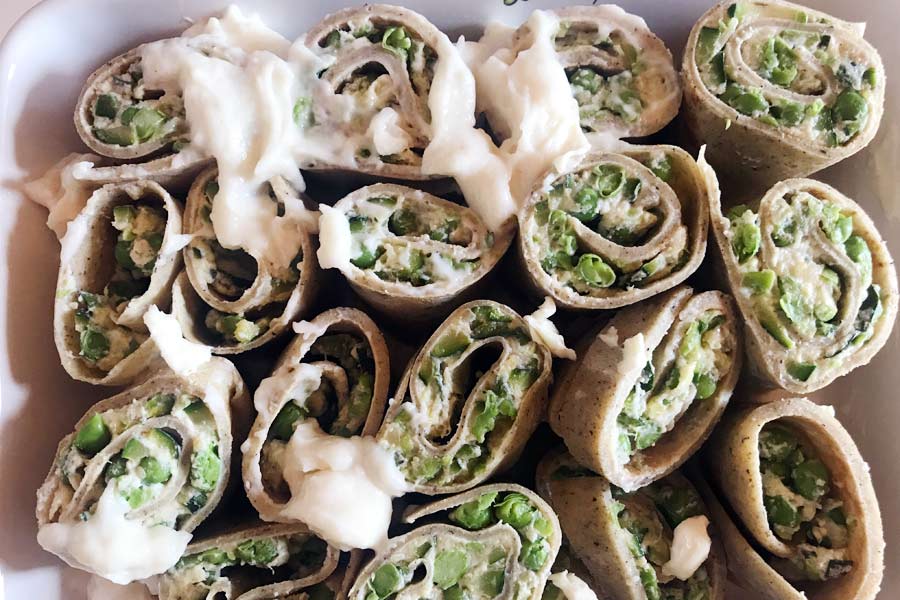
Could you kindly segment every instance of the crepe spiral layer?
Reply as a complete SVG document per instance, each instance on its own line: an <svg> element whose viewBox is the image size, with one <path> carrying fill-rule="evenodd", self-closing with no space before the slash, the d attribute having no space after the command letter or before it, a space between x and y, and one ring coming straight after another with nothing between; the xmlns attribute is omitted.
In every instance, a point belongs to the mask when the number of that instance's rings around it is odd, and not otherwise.
<svg viewBox="0 0 900 600"><path fill-rule="evenodd" d="M549 295L561 306L572 309L610 309L632 304L679 284L697 269L704 258L709 198L718 198L718 188L708 166L703 168L681 149L673 146L637 146L616 142L608 148L590 153L570 172L550 175L552 181L540 185L531 195L519 215L518 251L531 284L541 295Z"/></svg>
<svg viewBox="0 0 900 600"><path fill-rule="evenodd" d="M769 184L783 178L808 175L859 151L869 143L877 132L883 111L886 75L878 52L863 38L864 25L845 22L826 14L787 2L755 0L744 2L720 2L701 17L692 30L685 49L683 67L686 121L696 141L706 144L712 165L735 178Z"/></svg>
<svg viewBox="0 0 900 600"><path fill-rule="evenodd" d="M874 223L858 204L824 183L808 179L791 179L773 186L757 204L731 207L723 217L721 207L711 206L713 229L728 285L744 318L747 356L753 373L764 382L799 394L819 389L856 368L869 362L887 341L896 317L898 297L897 277L892 258Z"/></svg>

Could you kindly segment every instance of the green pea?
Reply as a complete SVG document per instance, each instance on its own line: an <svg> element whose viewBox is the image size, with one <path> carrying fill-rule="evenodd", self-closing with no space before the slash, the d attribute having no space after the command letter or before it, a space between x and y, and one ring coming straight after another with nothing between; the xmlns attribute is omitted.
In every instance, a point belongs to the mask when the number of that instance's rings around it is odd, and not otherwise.
<svg viewBox="0 0 900 600"><path fill-rule="evenodd" d="M378 257L367 248L363 246L361 254L350 261L355 267L362 269L371 269L375 264Z"/></svg>
<svg viewBox="0 0 900 600"><path fill-rule="evenodd" d="M496 424L496 420L500 413L499 409L499 405L482 401L476 404L476 416L471 427L472 434L478 443L483 443L487 434L493 430Z"/></svg>
<svg viewBox="0 0 900 600"><path fill-rule="evenodd" d="M196 425L209 428L214 427L214 420L209 409L203 401L197 400L186 406L184 412L191 420Z"/></svg>
<svg viewBox="0 0 900 600"><path fill-rule="evenodd" d="M798 282L789 276L783 276L778 279L781 294L779 301L779 305L786 316L793 323L801 323L807 320L811 317L810 307L803 296L802 288Z"/></svg>
<svg viewBox="0 0 900 600"><path fill-rule="evenodd" d="M468 557L466 553L460 550L444 550L436 555L434 563L433 574L433 581L440 589L445 590L455 585L464 574L468 568Z"/></svg>
<svg viewBox="0 0 900 600"><path fill-rule="evenodd" d="M539 571L546 564L549 553L548 545L544 539L540 538L535 540L523 540L519 561L528 569L534 571Z"/></svg>
<svg viewBox="0 0 900 600"><path fill-rule="evenodd" d="M745 272L742 278L742 286L751 289L754 295L767 293L771 291L776 281L776 275L773 270L766 269L758 272Z"/></svg>
<svg viewBox="0 0 900 600"><path fill-rule="evenodd" d="M166 120L166 116L157 110L148 108L141 108L135 114L132 119L130 124L134 131L139 141L143 142L148 140L156 134L158 130Z"/></svg>
<svg viewBox="0 0 900 600"><path fill-rule="evenodd" d="M721 32L719 28L705 27L704 25L699 32L695 53L698 64L704 64L712 58L716 50Z"/></svg>
<svg viewBox="0 0 900 600"><path fill-rule="evenodd" d="M624 171L620 167L613 165L598 165L592 169L593 180L592 184L601 196L605 198L612 197L622 189L625 183Z"/></svg>
<svg viewBox="0 0 900 600"><path fill-rule="evenodd" d="M292 437L295 423L307 417L308 412L293 401L288 401L280 410L269 429L269 433L272 438L284 441L288 441Z"/></svg>
<svg viewBox="0 0 900 600"><path fill-rule="evenodd" d="M462 353L467 348L471 345L472 340L464 332L458 331L453 331L443 335L432 348L431 355L438 358L444 358Z"/></svg>
<svg viewBox="0 0 900 600"><path fill-rule="evenodd" d="M114 456L107 464L104 469L104 481L108 482L112 479L120 477L127 472L127 460L121 456Z"/></svg>
<svg viewBox="0 0 900 600"><path fill-rule="evenodd" d="M717 380L707 373L702 373L704 374L695 375L694 379L694 383L696 387L695 398L700 400L707 399L715 393L717 386Z"/></svg>
<svg viewBox="0 0 900 600"><path fill-rule="evenodd" d="M232 335L237 342L242 343L248 343L257 338L262 332L262 328L256 323L247 319L241 318L235 325Z"/></svg>
<svg viewBox="0 0 900 600"><path fill-rule="evenodd" d="M764 496L764 504L770 523L787 527L796 527L799 523L799 515L797 510L782 496Z"/></svg>
<svg viewBox="0 0 900 600"><path fill-rule="evenodd" d="M771 234L771 238L774 244L778 247L786 247L795 243L797 236L797 221L789 217L780 222L773 230Z"/></svg>
<svg viewBox="0 0 900 600"><path fill-rule="evenodd" d="M255 566L265 566L272 562L278 555L278 551L275 543L272 539L265 539L248 540L239 544L235 549L235 558L239 561L245 564Z"/></svg>
<svg viewBox="0 0 900 600"><path fill-rule="evenodd" d="M126 460L137 461L141 458L147 455L147 449L137 438L131 438L126 443L122 451L122 457L126 459Z"/></svg>
<svg viewBox="0 0 900 600"><path fill-rule="evenodd" d="M192 514L198 511L207 504L208 500L208 495L202 492L197 492L191 496L185 504L185 506Z"/></svg>
<svg viewBox="0 0 900 600"><path fill-rule="evenodd" d="M874 67L870 67L865 71L863 75L863 79L869 86L873 88L877 86L877 72Z"/></svg>
<svg viewBox="0 0 900 600"><path fill-rule="evenodd" d="M680 354L686 357L695 353L701 347L701 336L699 323L695 322L689 325L685 331L684 336L680 344L679 349Z"/></svg>
<svg viewBox="0 0 900 600"><path fill-rule="evenodd" d="M821 273L820 278L827 286L832 287L836 287L840 285L840 277L837 272L829 268L825 267Z"/></svg>
<svg viewBox="0 0 900 600"><path fill-rule="evenodd" d="M510 373L509 382L511 386L520 390L526 390L537 380L539 373L536 367L524 367L520 368L516 368Z"/></svg>
<svg viewBox="0 0 900 600"><path fill-rule="evenodd" d="M469 530L479 530L484 528L493 523L495 519L491 508L498 494L497 492L484 493L476 499L465 503L454 509L449 515L450 520Z"/></svg>
<svg viewBox="0 0 900 600"><path fill-rule="evenodd" d="M404 27L399 26L397 27L390 27L385 30L382 39L382 47L397 55L405 58L408 50L411 48L412 42Z"/></svg>
<svg viewBox="0 0 900 600"><path fill-rule="evenodd" d="M489 598L493 598L501 593L504 587L505 581L505 570L501 569L493 569L483 573L479 580L479 587L481 592Z"/></svg>
<svg viewBox="0 0 900 600"><path fill-rule="evenodd" d="M515 332L511 325L512 318L497 307L493 305L479 305L471 308L474 318L470 326L471 334L474 339L482 339L488 337L509 335Z"/></svg>
<svg viewBox="0 0 900 600"><path fill-rule="evenodd" d="M595 71L585 68L580 68L575 70L570 77L570 83L574 86L579 87L593 94L597 92L599 88L601 79Z"/></svg>
<svg viewBox="0 0 900 600"><path fill-rule="evenodd" d="M130 125L134 117L140 109L136 106L129 106L123 110L120 120L123 125Z"/></svg>
<svg viewBox="0 0 900 600"><path fill-rule="evenodd" d="M222 466L221 460L218 456L215 446L212 446L199 452L195 452L192 458L190 477L190 481L193 486L199 490L208 492L213 490L216 486L219 480Z"/></svg>
<svg viewBox="0 0 900 600"><path fill-rule="evenodd" d="M789 375L798 380L804 382L808 380L817 367L814 364L790 362L788 363L786 368Z"/></svg>
<svg viewBox="0 0 900 600"><path fill-rule="evenodd" d="M870 272L872 265L872 259L870 250L868 245L862 237L854 235L847 239L844 245L846 253L851 260L859 265L864 272Z"/></svg>
<svg viewBox="0 0 900 600"><path fill-rule="evenodd" d="M792 102L787 102L778 107L780 108L778 119L784 124L791 127L799 125L804 119L806 115L805 109L801 104Z"/></svg>
<svg viewBox="0 0 900 600"><path fill-rule="evenodd" d="M98 413L94 413L81 427L75 437L75 447L91 457L105 448L112 438L109 428L103 420L103 416Z"/></svg>
<svg viewBox="0 0 900 600"><path fill-rule="evenodd" d="M109 94L102 94L97 99L94 106L94 114L98 117L104 117L109 119L113 119L117 116L118 108L118 102L116 98Z"/></svg>
<svg viewBox="0 0 900 600"><path fill-rule="evenodd" d="M152 491L148 488L142 486L126 491L124 495L131 509L136 509L145 504L152 497Z"/></svg>
<svg viewBox="0 0 900 600"><path fill-rule="evenodd" d="M137 213L135 207L131 205L120 205L113 207L113 226L124 233L129 228Z"/></svg>
<svg viewBox="0 0 900 600"><path fill-rule="evenodd" d="M842 91L836 99L832 109L832 117L836 122L861 121L867 117L868 107L866 100L862 95L855 91L849 88Z"/></svg>
<svg viewBox="0 0 900 600"><path fill-rule="evenodd" d="M175 394L169 394L157 393L150 398L145 405L145 410L148 418L154 418L170 414L175 402Z"/></svg>
<svg viewBox="0 0 900 600"><path fill-rule="evenodd" d="M403 578L397 566L393 564L388 563L383 565L376 570L369 583L369 587L379 599L385 598L395 592L399 591L403 584Z"/></svg>
<svg viewBox="0 0 900 600"><path fill-rule="evenodd" d="M117 126L108 128L95 128L91 131L97 139L106 144L122 146L127 146L135 144L137 140L136 134L132 128L128 126Z"/></svg>
<svg viewBox="0 0 900 600"><path fill-rule="evenodd" d="M598 209L599 196L597 191L589 187L582 187L574 196L574 200L579 209L575 212L569 213L573 216L583 222L589 221L596 217Z"/></svg>
<svg viewBox="0 0 900 600"><path fill-rule="evenodd" d="M793 468L791 475L794 487L804 498L811 500L817 500L823 496L827 491L830 479L830 474L826 466L820 461L816 459L809 459Z"/></svg>
<svg viewBox="0 0 900 600"><path fill-rule="evenodd" d="M224 551L217 548L212 548L201 553L198 558L200 562L215 565L223 564L229 561L229 555Z"/></svg>
<svg viewBox="0 0 900 600"><path fill-rule="evenodd" d="M761 457L777 462L784 462L798 449L798 442L796 437L789 430L773 424L762 429L759 438L759 449Z"/></svg>
<svg viewBox="0 0 900 600"><path fill-rule="evenodd" d="M673 170L672 162L669 156L665 154L653 160L647 165L656 176L664 182L668 182L671 178Z"/></svg>
<svg viewBox="0 0 900 600"><path fill-rule="evenodd" d="M519 493L513 492L508 494L499 502L495 506L495 512L499 520L512 526L516 529L523 529L532 523L537 516L537 512L525 496Z"/></svg>
<svg viewBox="0 0 900 600"><path fill-rule="evenodd" d="M392 213L389 219L389 230L396 235L408 235L415 234L419 229L419 222L417 214L408 208L402 208Z"/></svg>
<svg viewBox="0 0 900 600"><path fill-rule="evenodd" d="M837 305L832 303L824 303L815 306L813 312L815 319L821 322L829 322L837 315L838 309Z"/></svg>
<svg viewBox="0 0 900 600"><path fill-rule="evenodd" d="M794 347L794 343L786 329L781 323L776 313L768 307L757 307L759 324L777 341L786 348L791 349Z"/></svg>
<svg viewBox="0 0 900 600"><path fill-rule="evenodd" d="M760 246L761 238L759 227L754 224L745 222L740 222L735 225L732 241L732 249L741 264L755 256L758 251Z"/></svg>
<svg viewBox="0 0 900 600"><path fill-rule="evenodd" d="M670 526L675 527L683 521L690 517L702 514L703 511L699 496L687 487L665 487L662 492L660 500L657 504Z"/></svg>
<svg viewBox="0 0 900 600"><path fill-rule="evenodd" d="M579 275L584 281L591 285L605 288L611 286L615 281L616 276L612 268L608 265L598 256L594 254L584 254L579 259L576 267Z"/></svg>
<svg viewBox="0 0 900 600"><path fill-rule="evenodd" d="M143 469L144 473L143 479L145 483L151 484L167 482L171 477L171 470L154 457L146 456L140 460L139 466Z"/></svg>
<svg viewBox="0 0 900 600"><path fill-rule="evenodd" d="M106 335L100 330L92 326L89 326L80 333L79 340L81 352L80 353L84 358L92 362L96 362L109 354L110 346L110 342Z"/></svg>

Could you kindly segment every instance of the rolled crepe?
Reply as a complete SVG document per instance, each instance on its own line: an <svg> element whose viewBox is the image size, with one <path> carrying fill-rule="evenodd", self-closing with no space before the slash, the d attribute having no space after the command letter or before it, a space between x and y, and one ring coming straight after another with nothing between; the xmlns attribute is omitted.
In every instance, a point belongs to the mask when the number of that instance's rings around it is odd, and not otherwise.
<svg viewBox="0 0 900 600"><path fill-rule="evenodd" d="M95 404L75 425L75 430L60 441L50 472L37 493L36 515L40 529L38 539L42 545L74 566L93 571L120 583L155 574L146 571L148 564L114 567L135 560L117 554L133 545L135 554L155 564L175 549L175 543L206 519L222 498L229 483L233 441L246 431L249 401L244 385L236 369L224 359L214 358L186 378L165 369L139 385ZM164 571L179 558L177 554L156 573Z"/></svg>
<svg viewBox="0 0 900 600"><path fill-rule="evenodd" d="M868 363L887 341L896 318L898 298L897 276L889 251L871 219L859 205L826 184L808 179L791 179L775 185L752 207L741 205L730 209L725 217L717 204L711 204L713 228L727 283L735 297L744 322L747 354L752 371L762 381L801 394L822 388L838 377Z"/></svg>
<svg viewBox="0 0 900 600"><path fill-rule="evenodd" d="M665 476L686 461L705 441L727 406L741 370L741 338L736 308L731 297L715 290L696 294L683 285L652 300L620 311L603 329L590 333L576 352L578 359L563 366L549 404L548 421L555 432L560 435L575 458L624 490L633 491Z"/></svg>
<svg viewBox="0 0 900 600"><path fill-rule="evenodd" d="M142 318L147 309L154 304L166 309L170 303L172 284L181 266L182 225L180 205L160 186L150 180L124 184L107 185L94 192L77 218L70 223L63 242L54 309L54 337L63 367L73 378L95 384L118 385L131 383L144 372L152 368L157 355L155 344L150 341Z"/></svg>
<svg viewBox="0 0 900 600"><path fill-rule="evenodd" d="M518 249L530 285L541 295L551 295L558 304L571 309L611 309L635 303L681 283L700 266L705 252L709 197L718 198L718 185L711 169L700 165L681 149L673 146L638 146L613 142L608 148L590 153L569 173L548 173L531 195L519 215Z"/></svg>
<svg viewBox="0 0 900 600"><path fill-rule="evenodd" d="M715 529L708 532L708 555L695 554L696 549L703 546L704 533L695 534L696 544L680 547L677 542L679 528L704 531L709 512L697 492L687 479L678 472L631 493L626 493L603 478L582 467L566 452L558 450L550 453L539 464L536 476L538 490L556 511L564 534L573 552L586 566L595 584L609 597L626 600L647 600L663 598L696 598L723 599L725 592L725 557Z"/></svg>
<svg viewBox="0 0 900 600"><path fill-rule="evenodd" d="M509 597L536 600L540 597L561 541L557 518L548 505L530 490L514 484L496 484L476 488L413 510L406 516L405 522L413 524L420 520L428 521L404 535L390 539L360 573L348 596L351 600L384 599L396 593L400 596L434 597L442 591L444 597L456 598L465 597L478 598Z"/></svg>
<svg viewBox="0 0 900 600"><path fill-rule="evenodd" d="M377 437L381 445L389 449L412 490L428 494L454 493L470 488L515 462L543 415L547 393L552 377L551 355L546 346L532 338L523 319L509 307L489 300L480 300L465 304L454 311L438 328L408 365Z"/></svg>
<svg viewBox="0 0 900 600"><path fill-rule="evenodd" d="M327 17L308 32L305 39L306 45L324 55L330 65L318 74L321 80L336 97L326 96L329 107L339 105L344 109L342 119L333 114L335 130L352 140L356 171L398 179L421 180L429 177L421 172L422 155L431 138L431 117L428 105L428 97L439 52L439 41L443 34L422 15L398 6L374 4L339 11ZM347 167L322 161L314 161L304 167L316 170L329 170Z"/></svg>
<svg viewBox="0 0 900 600"><path fill-rule="evenodd" d="M98 154L111 160L83 174L85 179L99 183L130 181L141 179L152 179L170 185L188 182L211 162L210 158L189 144L190 133L186 119L183 98L177 93L145 88L140 48L135 48L112 59L92 73L86 82L77 101L74 117L76 130L85 144Z"/></svg>
<svg viewBox="0 0 900 600"><path fill-rule="evenodd" d="M451 304L474 295L476 285L492 271L511 243L514 231L510 225L495 233L489 230L473 210L430 194L399 185L377 184L359 189L338 202L334 208L348 220L351 234L350 262L341 270L354 290L378 310L401 319L425 319L445 315ZM322 244L326 245L328 240L323 233Z"/></svg>
<svg viewBox="0 0 900 600"><path fill-rule="evenodd" d="M300 222L295 227L300 246L299 254L285 264L278 264L274 257L258 260L242 249L228 249L219 244L210 217L213 199L218 191L215 169L209 169L199 176L189 192L185 213L185 231L193 237L184 250L185 272L178 279L174 287L173 312L181 324L187 338L212 346L215 354L235 354L263 345L281 334L311 303L316 287L314 282L319 272L310 235ZM279 178L270 183L270 195L275 202L283 202L292 191L287 183Z"/></svg>
<svg viewBox="0 0 900 600"><path fill-rule="evenodd" d="M261 516L268 520L277 520L285 503L290 499L289 487L284 478L282 457L297 425L308 419L315 419L326 433L345 437L374 434L382 420L390 381L389 353L382 334L369 317L360 311L348 308L335 308L321 314L311 321L299 324L297 336L282 354L271 376L261 383L253 397L258 413L243 451L243 476L247 495Z"/></svg>
<svg viewBox="0 0 900 600"><path fill-rule="evenodd" d="M732 572L745 584L767 599L858 600L875 598L880 587L884 568L884 536L880 513L868 469L852 438L837 420L831 407L819 406L801 397L738 411L727 418L711 439L707 455L718 492L728 510L718 505L713 515L721 530Z"/></svg>
<svg viewBox="0 0 900 600"><path fill-rule="evenodd" d="M693 27L683 57L686 124L697 141L707 145L711 164L739 179L750 179L768 185L784 178L808 175L864 149L877 132L883 111L885 76L879 53L863 39L864 25L841 21L829 15L790 2L756 0L743 2L721 2L707 11Z"/></svg>
<svg viewBox="0 0 900 600"><path fill-rule="evenodd" d="M159 600L183 600L220 597L236 600L253 600L265 598L284 597L313 600L331 600L337 595L327 579L339 569L339 552L300 524L250 524L237 527L221 535L208 536L189 545L184 556L159 579Z"/></svg>
<svg viewBox="0 0 900 600"><path fill-rule="evenodd" d="M564 7L552 12L559 20L559 28L554 40L557 55L570 83L572 94L578 102L582 129L586 131L611 134L617 138L646 136L659 131L677 115L681 100L681 86L671 54L662 41L650 31L643 19L628 13L614 5ZM528 26L524 25L517 33L516 39L529 39Z"/></svg>

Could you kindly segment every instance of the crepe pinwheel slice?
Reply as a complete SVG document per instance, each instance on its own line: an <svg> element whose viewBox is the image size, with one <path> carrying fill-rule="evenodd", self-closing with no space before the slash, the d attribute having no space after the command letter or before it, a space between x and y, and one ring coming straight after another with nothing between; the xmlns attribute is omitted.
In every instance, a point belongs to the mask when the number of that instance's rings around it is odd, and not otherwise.
<svg viewBox="0 0 900 600"><path fill-rule="evenodd" d="M742 358L740 327L733 299L718 291L695 293L684 285L651 300L622 310L604 327L589 334L577 350L577 360L564 366L550 400L547 420L577 460L625 491L634 491L670 473L690 457L707 438L727 406L741 370Z"/></svg>
<svg viewBox="0 0 900 600"><path fill-rule="evenodd" d="M189 144L190 134L183 101L179 93L148 88L145 84L140 47L130 50L110 60L89 76L78 98L74 116L75 128L84 143L93 151L107 159L83 174L83 179L96 183L112 183L148 179L178 187L191 181L212 159Z"/></svg>
<svg viewBox="0 0 900 600"><path fill-rule="evenodd" d="M731 413L713 436L705 453L716 494L706 489L715 520L721 531L730 566L738 579L766 599L857 600L876 598L884 572L884 534L879 507L867 467L852 438L836 418L831 407L817 405L804 398L791 398Z"/></svg>
<svg viewBox="0 0 900 600"><path fill-rule="evenodd" d="M390 379L389 354L382 334L368 316L356 309L336 308L322 313L310 322L302 322L298 328L300 332L282 354L271 376L261 383L255 394L254 401L259 412L243 449L243 477L248 498L264 519L283 521L282 510L290 498L290 490L284 476L284 456L297 425L314 419L326 434L344 437L374 434L383 418Z"/></svg>
<svg viewBox="0 0 900 600"><path fill-rule="evenodd" d="M514 232L511 224L496 232L491 232L473 210L427 193L400 185L376 184L359 189L340 201L333 207L349 222L350 240L350 260L340 269L353 288L367 302L380 311L396 318L422 320L446 315L452 305L473 296L479 283L487 278L509 247ZM330 241L323 227L320 238L324 247Z"/></svg>
<svg viewBox="0 0 900 600"><path fill-rule="evenodd" d="M448 316L408 365L377 437L381 445L390 451L412 490L428 494L457 493L480 483L515 462L543 415L548 390L552 377L552 361L550 351L543 343L532 338L525 321L508 306L488 300L479 300L464 304Z"/></svg>
<svg viewBox="0 0 900 600"><path fill-rule="evenodd" d="M576 558L583 562L591 576L591 580L607 597L640 600L655 600L671 598L698 598L723 599L725 592L725 556L715 530L707 531L710 514L693 485L678 471L629 494L579 464L564 449L550 452L539 464L536 476L537 488L558 515L563 534Z"/></svg>
<svg viewBox="0 0 900 600"><path fill-rule="evenodd" d="M610 309L632 304L678 285L698 268L705 254L709 199L720 195L715 175L705 162L695 162L685 151L673 146L639 146L612 141L606 148L590 152L570 173L551 173L531 195L519 215L518 251L530 285L541 295L550 295L560 306L571 309Z"/></svg>
<svg viewBox="0 0 900 600"><path fill-rule="evenodd" d="M361 571L349 595L350 600L380 600L394 595L454 599L518 598L532 600L540 598L561 540L557 518L548 505L530 490L514 484L495 484L484 486L411 510L404 520L416 527L402 536L391 539Z"/></svg>
<svg viewBox="0 0 900 600"><path fill-rule="evenodd" d="M159 579L159 600L205 600L209 598L224 598L228 600L253 600L265 598L284 597L313 600L332 600L336 594L327 581L339 568L339 552L300 524L260 524L249 523L240 525L220 534L205 536L189 545L183 557Z"/></svg>
<svg viewBox="0 0 900 600"><path fill-rule="evenodd" d="M878 52L863 37L865 24L849 23L804 6L780 1L755 0L744 2L720 2L704 14L691 31L684 54L683 67L686 123L696 141L707 144L712 165L740 180L751 179L769 185L783 178L808 175L860 151L875 137L883 111L886 75Z"/></svg>
<svg viewBox="0 0 900 600"><path fill-rule="evenodd" d="M292 233L299 242L299 252L291 259L279 264L274 255L258 259L242 249L225 248L218 242L211 218L212 205L218 189L215 169L209 169L199 176L190 190L185 211L185 232L193 237L184 250L185 273L179 277L174 287L173 310L188 338L211 346L216 354L235 354L261 346L283 333L291 321L299 317L309 306L316 289L316 279L319 272L310 233L300 222L294 224ZM276 178L269 185L269 194L274 206L282 206L294 192L284 180Z"/></svg>
<svg viewBox="0 0 900 600"><path fill-rule="evenodd" d="M157 357L156 347L149 339L143 320L144 313L154 304L165 307L170 303L173 282L181 266L182 226L181 206L160 186L150 180L124 184L109 184L94 192L81 212L70 224L63 241L54 308L54 337L63 367L75 379L101 385L119 385L131 383L152 367Z"/></svg>
<svg viewBox="0 0 900 600"><path fill-rule="evenodd" d="M582 129L586 131L611 134L618 139L647 136L660 130L676 116L681 102L681 85L671 54L662 41L650 31L644 20L613 5L563 7L552 12L559 20L559 28L553 40L556 52L569 80L572 93L578 103ZM516 40L528 38L527 24L517 32Z"/></svg>
<svg viewBox="0 0 900 600"><path fill-rule="evenodd" d="M713 230L727 281L744 319L747 355L753 374L764 382L799 394L817 390L860 366L868 363L887 341L896 318L898 299L897 277L892 258L873 221L858 204L826 184L811 179L792 179L774 185L757 204L732 207L723 217L721 207L711 204Z"/></svg>
<svg viewBox="0 0 900 600"><path fill-rule="evenodd" d="M249 398L236 368L223 359L215 358L185 377L163 369L143 383L93 405L59 444L49 474L37 493L38 541L70 564L123 584L163 572L177 561L193 530L212 513L229 487L234 439L241 437L247 429Z"/></svg>
<svg viewBox="0 0 900 600"><path fill-rule="evenodd" d="M429 179L421 170L422 154L430 141L431 123L428 98L434 76L442 33L422 15L403 7L379 4L373 4L339 11L327 17L306 34L305 44L324 56L330 64L318 75L329 91L328 104L343 106L343 118L332 120L335 130L355 144L355 171L402 180ZM314 159L306 168L317 170L343 169L347 166Z"/></svg>

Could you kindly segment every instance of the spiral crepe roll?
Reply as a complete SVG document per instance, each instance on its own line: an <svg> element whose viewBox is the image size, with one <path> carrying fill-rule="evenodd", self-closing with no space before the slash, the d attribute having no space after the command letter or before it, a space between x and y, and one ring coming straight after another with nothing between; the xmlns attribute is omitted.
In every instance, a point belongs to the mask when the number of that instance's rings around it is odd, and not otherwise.
<svg viewBox="0 0 900 600"><path fill-rule="evenodd" d="M98 154L114 163L129 161L125 164L111 164L101 165L85 174L85 179L96 182L118 182L149 178L170 184L187 181L211 161L208 156L189 146L189 132L183 100L179 93L148 88L144 81L140 47L115 57L91 74L84 86L76 104L74 119L76 130L85 144Z"/></svg>
<svg viewBox="0 0 900 600"><path fill-rule="evenodd" d="M720 207L712 204L713 229L728 282L744 319L748 358L755 376L771 384L800 394L816 390L871 360L886 342L896 318L898 297L897 278L890 252L873 223L860 206L828 185L809 179L791 179L773 186L754 208L742 205L733 208L723 217Z"/></svg>
<svg viewBox="0 0 900 600"><path fill-rule="evenodd" d="M268 520L282 520L281 512L291 495L284 477L284 455L296 427L305 421L315 419L324 432L335 436L373 435L380 425L384 412L390 380L389 354L384 338L374 322L362 312L352 308L335 308L321 314L309 322L301 322L298 335L281 355L272 375L261 383L254 398L258 413L243 451L243 476L248 497L262 517Z"/></svg>
<svg viewBox="0 0 900 600"><path fill-rule="evenodd" d="M94 405L77 423L74 431L60 441L50 472L37 494L38 542L71 564L121 583L160 573L176 563L193 531L219 503L229 483L233 438L246 430L245 419L248 400L242 380L230 362L215 357L186 378L165 369L143 383Z"/></svg>
<svg viewBox="0 0 900 600"><path fill-rule="evenodd" d="M507 306L489 300L480 300L465 304L454 311L438 328L408 365L377 437L381 445L389 449L412 490L428 494L459 492L478 484L515 461L543 415L547 393L552 377L552 358L546 346L532 338L523 319Z"/></svg>
<svg viewBox="0 0 900 600"><path fill-rule="evenodd" d="M714 291L695 294L684 285L652 300L620 311L602 330L589 334L577 352L578 359L564 366L550 401L548 419L553 430L561 436L576 459L626 491L632 491L666 475L687 460L707 438L727 406L741 370L741 339L736 308L730 296Z"/></svg>
<svg viewBox="0 0 900 600"><path fill-rule="evenodd" d="M580 465L566 452L558 450L550 453L539 464L536 476L538 489L551 505L559 518L563 533L576 557L582 561L603 593L612 598L643 600L666 598L698 598L723 599L725 591L725 556L715 531L707 532L709 513L700 496L687 479L677 471L632 493L627 493Z"/></svg>
<svg viewBox="0 0 900 600"><path fill-rule="evenodd" d="M572 94L578 102L582 128L587 131L610 133L617 137L641 137L657 132L676 116L681 100L681 87L671 54L662 41L649 30L644 20L613 5L564 7L552 12L559 20L559 28L554 39L555 50L570 82ZM517 39L528 38L527 24L517 34Z"/></svg>
<svg viewBox="0 0 900 600"><path fill-rule="evenodd" d="M883 110L886 77L879 54L863 37L864 25L844 22L823 13L784 1L755 1L717 4L701 17L689 36L683 62L687 124L694 137L708 145L711 163L739 177L750 177L768 184L787 177L808 175L864 149L877 132Z"/></svg>
<svg viewBox="0 0 900 600"><path fill-rule="evenodd" d="M350 223L350 261L340 269L355 291L378 310L402 319L425 319L446 314L451 303L474 293L473 287L492 271L511 243L513 232L511 225L495 233L489 230L473 210L421 191L399 185L377 184L359 189L338 202L334 208ZM329 243L323 229L322 245Z"/></svg>
<svg viewBox="0 0 900 600"><path fill-rule="evenodd" d="M218 190L215 168L204 172L191 187L185 211L185 231L193 237L184 250L185 272L175 283L173 310L188 338L211 346L216 354L234 354L261 346L281 334L309 305L313 297L318 269L310 233L298 222L295 228L299 246L298 254L281 265L274 257L258 259L242 249L227 249L218 242L210 217L213 200ZM281 206L292 190L284 180L277 178L270 183L270 198Z"/></svg>
<svg viewBox="0 0 900 600"><path fill-rule="evenodd" d="M421 520L428 522L399 537L391 539L361 571L349 595L350 600L379 600L396 595L400 597L459 598L489 599L498 597L536 600L540 597L561 541L557 518L548 505L530 490L513 484L496 484L479 487L416 509L409 513L405 520L412 525Z"/></svg>
<svg viewBox="0 0 900 600"><path fill-rule="evenodd" d="M226 598L230 600L249 600L278 597L315 600L330 600L336 595L325 580L338 569L339 552L302 525L296 524L247 524L221 535L210 536L189 545L183 557L159 579L159 600L197 600L210 598Z"/></svg>
<svg viewBox="0 0 900 600"><path fill-rule="evenodd" d="M729 558L741 570L736 574L769 599L854 599L875 598L883 577L884 537L880 513L867 466L849 434L835 418L833 408L816 405L800 397L742 410L728 417L712 438L707 455L718 490L738 525L730 522L723 509L719 516L728 524L722 527Z"/></svg>
<svg viewBox="0 0 900 600"><path fill-rule="evenodd" d="M120 385L132 382L151 366L157 355L155 345L149 340L142 317L151 304L166 307L170 303L173 280L181 266L182 220L180 205L160 186L150 180L126 184L110 184L94 192L77 218L69 224L68 233L64 239L54 307L54 337L63 367L75 379L103 385Z"/></svg>
<svg viewBox="0 0 900 600"><path fill-rule="evenodd" d="M306 34L306 45L324 54L332 63L318 75L336 97L328 100L329 104L342 103L346 116L334 125L355 144L356 171L400 179L428 179L421 171L422 154L430 141L431 125L428 97L439 53L438 48L442 33L422 15L398 6L375 4L339 11L327 17ZM339 167L322 161L307 166L313 169L334 169Z"/></svg>
<svg viewBox="0 0 900 600"><path fill-rule="evenodd" d="M685 152L674 146L636 146L615 142L609 149L589 153L572 172L551 175L534 191L519 214L518 250L530 283L542 295L551 295L558 304L571 309L610 309L632 304L679 284L697 269L704 257L708 222L707 198L718 197L718 185L710 168L701 167Z"/></svg>

